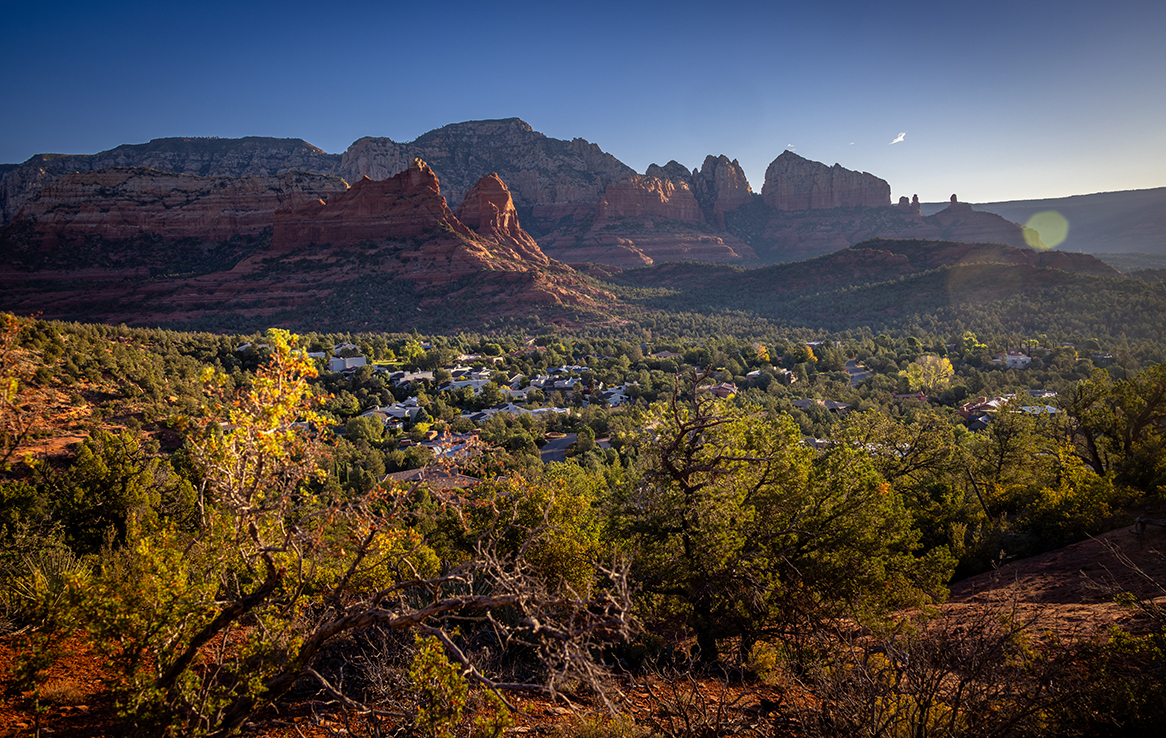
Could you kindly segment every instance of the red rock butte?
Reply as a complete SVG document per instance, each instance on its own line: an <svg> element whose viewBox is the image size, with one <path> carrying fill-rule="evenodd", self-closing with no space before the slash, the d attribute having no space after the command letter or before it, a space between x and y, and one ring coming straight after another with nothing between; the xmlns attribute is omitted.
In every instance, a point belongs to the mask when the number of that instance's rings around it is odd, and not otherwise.
<svg viewBox="0 0 1166 738"><path fill-rule="evenodd" d="M482 178L470 189L456 213L457 220L477 233L479 238L496 244L513 252L513 257L532 264L547 266L550 261L535 241L520 225L510 192L505 184L495 172Z"/></svg>
<svg viewBox="0 0 1166 738"><path fill-rule="evenodd" d="M472 240L474 234L455 217L441 194L438 180L432 168L416 158L408 169L389 179L375 181L364 177L345 192L334 195L327 201L317 200L274 213L273 249L283 251L309 245L351 246L368 241L376 242L414 238L442 229Z"/></svg>
<svg viewBox="0 0 1166 738"><path fill-rule="evenodd" d="M765 204L780 211L856 207L890 207L890 186L886 181L871 174L846 169L837 164L832 167L806 159L786 150L767 167L762 194Z"/></svg>

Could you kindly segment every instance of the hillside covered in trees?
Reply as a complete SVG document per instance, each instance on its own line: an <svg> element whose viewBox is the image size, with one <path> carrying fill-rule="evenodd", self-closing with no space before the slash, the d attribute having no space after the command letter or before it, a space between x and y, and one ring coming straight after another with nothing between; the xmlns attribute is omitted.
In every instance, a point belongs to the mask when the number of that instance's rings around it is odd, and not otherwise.
<svg viewBox="0 0 1166 738"><path fill-rule="evenodd" d="M1150 327L1160 314L1153 285L1094 312L1092 301L1114 276L1084 274L1080 301L1033 289L1021 296L950 299L958 283L927 268L909 290L933 297L898 327L806 327L736 311L706 314L655 309L639 320L594 331L554 329L481 333L264 333L225 335L5 318L0 351L0 568L9 713L29 725L64 725L73 701L52 666L78 638L102 660L111 724L141 735L223 735L242 728L277 731L282 710L310 704L317 717L354 734L502 735L531 697L607 714L573 728L616 735L1088 734L1102 729L1149 732L1162 718L1163 619L1144 589L1122 594L1132 616L1095 634L1041 631L1000 604L969 619L944 605L948 588L970 576L1142 520L1161 520L1166 486L1166 345ZM676 265L619 286L636 299L669 301L667 281L689 279ZM823 308L845 293L825 289L803 309ZM655 707L633 711L632 693Z"/></svg>

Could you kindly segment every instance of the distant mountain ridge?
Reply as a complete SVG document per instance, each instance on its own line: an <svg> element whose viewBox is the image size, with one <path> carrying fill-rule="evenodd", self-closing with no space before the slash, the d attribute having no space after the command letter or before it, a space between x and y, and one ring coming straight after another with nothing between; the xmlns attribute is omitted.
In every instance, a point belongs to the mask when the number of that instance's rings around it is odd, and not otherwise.
<svg viewBox="0 0 1166 738"><path fill-rule="evenodd" d="M181 176L214 178L285 177L294 171L317 177L317 190L301 186L303 198L327 200L341 192L333 183L384 180L406 170L414 159L424 160L440 178L442 195L454 210L482 177L495 172L511 193L516 214L547 257L571 264L595 262L626 268L674 260L746 264L796 261L835 251L872 238L997 242L1024 248L1034 238L1022 226L995 213L952 202L941 212L922 212L917 200L889 203L890 184L872 174L815 162L786 151L771 164L760 192L754 191L737 162L724 155L709 155L698 169L672 161L639 174L586 139L559 140L543 135L518 118L453 123L402 144L383 137L361 137L342 154L328 154L303 140L253 137L239 139L171 138L121 146L93 155L38 155L21 164L0 167L0 214L9 226L0 237L40 238L51 244L88 228L107 236L133 228L145 233L155 221L162 237L220 239L233 220L241 225L237 235L251 235L273 224L275 210L292 206L294 198L258 192L252 205L239 200L242 184L183 181L172 194L158 193L157 204L123 193L139 185L126 182L112 188L88 186L88 202L82 202L79 174L143 168ZM1126 235L1150 244L1159 232L1151 203ZM66 194L69 208L58 207ZM1115 231L1121 224L1100 225Z"/></svg>
<svg viewBox="0 0 1166 738"><path fill-rule="evenodd" d="M1053 210L1065 217L1069 227L1066 240L1057 247L1062 250L1092 253L1141 253L1166 254L1166 187L1099 193L1058 198L981 203L975 204L978 209L992 212L1022 224L1039 212ZM923 204L924 213L939 205Z"/></svg>

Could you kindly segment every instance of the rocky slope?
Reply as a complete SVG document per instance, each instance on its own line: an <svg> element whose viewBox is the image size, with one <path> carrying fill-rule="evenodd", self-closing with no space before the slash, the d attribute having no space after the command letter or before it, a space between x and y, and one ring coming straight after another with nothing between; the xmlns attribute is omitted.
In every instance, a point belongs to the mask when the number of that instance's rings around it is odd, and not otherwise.
<svg viewBox="0 0 1166 738"><path fill-rule="evenodd" d="M801 262L748 269L727 265L673 263L614 273L605 278L625 287L627 299L646 309L719 314L733 311L817 329L840 330L910 325L920 320L1000 320L1021 334L1065 324L1138 326L1136 330L1153 330L1154 318L1166 310L1166 294L1161 288L1125 278L1091 255L1039 251L1002 245L914 240L872 240L834 253Z"/></svg>
<svg viewBox="0 0 1166 738"><path fill-rule="evenodd" d="M55 248L59 242L75 237L95 236L107 239L134 239L150 233L168 239L227 240L238 235L255 235L272 226L275 210L346 191L348 185L339 177L301 172L240 177L179 174L137 167L105 169L65 175L50 182L22 207L8 231L21 229L25 221L30 225L34 240L42 248Z"/></svg>
<svg viewBox="0 0 1166 738"><path fill-rule="evenodd" d="M1060 250L1093 253L1139 253L1166 254L1166 187L1151 189L1081 195L1063 198L987 203L976 203L975 208L997 214L1009 220L1025 223L1036 213L1054 211L1064 217L1069 228L1064 241L1057 246Z"/></svg>
<svg viewBox="0 0 1166 738"><path fill-rule="evenodd" d="M992 264L1026 270L1056 270L1066 274L1101 277L1121 277L1120 273L1092 255L1051 251L1039 251L992 243L964 243L941 240L870 239L859 244L802 262L772 265L749 269L695 265L668 265L626 272L616 278L618 282L649 287L665 286L683 290L705 290L726 295L814 292L823 288L850 287L890 282L906 276L928 273L947 268Z"/></svg>
<svg viewBox="0 0 1166 738"><path fill-rule="evenodd" d="M993 213L973 210L970 204L958 202L956 195L952 195L950 205L934 215L925 217L924 222L938 230L941 239L956 241L973 241L1006 244L1019 247L1028 246L1039 248L1044 247L1037 233L1018 224L1007 220Z"/></svg>
<svg viewBox="0 0 1166 738"><path fill-rule="evenodd" d="M155 139L145 144L129 144L91 155L38 154L0 174L0 224L6 223L47 184L67 174L114 168L147 168L180 174L215 177L275 176L298 170L320 174L337 174L341 156L329 154L300 139L283 139L264 137L245 137L238 139L201 138L167 138Z"/></svg>

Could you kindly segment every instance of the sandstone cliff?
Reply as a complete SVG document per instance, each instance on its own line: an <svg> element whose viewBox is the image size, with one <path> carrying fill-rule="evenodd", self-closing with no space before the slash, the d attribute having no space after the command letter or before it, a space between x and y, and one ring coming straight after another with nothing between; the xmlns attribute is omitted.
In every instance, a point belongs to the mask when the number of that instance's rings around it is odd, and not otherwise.
<svg viewBox="0 0 1166 738"><path fill-rule="evenodd" d="M152 324L190 320L237 323L240 318L305 328L396 330L415 324L479 330L488 320L509 317L571 323L582 318L592 320L615 298L582 280L570 267L549 260L521 227L506 187L496 176L483 178L472 190L462 212L477 230L464 225L448 208L433 170L418 160L403 173L384 181L365 180L324 200L294 197L301 202L275 212L271 246L264 237L232 240L232 244L184 244L180 249L147 239L113 241L77 238L81 258L51 259L22 249L19 239L0 239L0 247L21 258L0 260L0 289L5 305L23 312L38 304L45 315ZM144 177L139 170L109 170L75 177ZM145 172L161 178L182 179L179 175ZM10 226L27 227L32 221L20 220Z"/></svg>
<svg viewBox="0 0 1166 738"><path fill-rule="evenodd" d="M784 151L767 168L762 194L763 201L772 208L783 211L832 208L865 207L885 207L890 205L890 188L888 182L868 173L848 170L836 164L832 167L806 159L790 151Z"/></svg>
<svg viewBox="0 0 1166 738"><path fill-rule="evenodd" d="M751 260L756 256L748 245L736 237L710 226L690 187L687 170L672 162L668 167L649 167L650 174L665 176L635 175L625 181L609 185L595 206L590 218L583 211L564 219L564 224L542 237L543 250L553 258L574 264L592 262L621 267L636 267L666 261L736 262Z"/></svg>
<svg viewBox="0 0 1166 738"><path fill-rule="evenodd" d="M694 170L692 176L694 192L708 221L723 230L726 226L724 214L745 204L753 198L753 193L742 169L736 160L731 161L724 155L715 158L709 154L698 171Z"/></svg>
<svg viewBox="0 0 1166 738"><path fill-rule="evenodd" d="M295 172L278 175L238 177L208 177L170 173L140 167L107 169L66 175L50 182L19 210L15 220L29 224L38 239L48 248L71 236L99 236L106 239L131 239L151 233L166 239L226 240L237 235L255 234L272 227L275 210L346 191L348 185L338 177Z"/></svg>
<svg viewBox="0 0 1166 738"><path fill-rule="evenodd" d="M12 167L0 177L0 224L10 221L22 205L31 200L43 186L67 174L113 168L149 168L173 173L212 177L274 176L296 171L335 175L338 171L341 156L328 154L300 139L283 139L264 137L246 137L237 139L199 138L167 138L155 139L145 144L129 144L91 155L40 154Z"/></svg>

